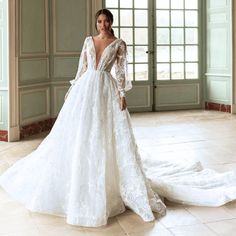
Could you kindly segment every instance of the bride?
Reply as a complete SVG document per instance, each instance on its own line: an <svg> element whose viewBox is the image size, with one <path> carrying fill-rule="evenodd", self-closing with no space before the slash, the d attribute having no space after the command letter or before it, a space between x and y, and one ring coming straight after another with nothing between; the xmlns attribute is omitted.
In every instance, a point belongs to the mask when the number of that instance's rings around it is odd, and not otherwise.
<svg viewBox="0 0 236 236"><path fill-rule="evenodd" d="M236 178L233 172L219 174L209 170L202 170L199 163L184 165L177 163L172 163L163 160L150 163L151 168L142 164L133 133L129 113L126 107L125 92L133 87L127 76L127 50L125 42L121 39L115 37L112 28L113 16L108 9L100 9L96 15L96 28L100 34L94 37L90 36L85 39L81 54L77 73L75 79L71 81L71 86L66 95L64 104L50 133L42 142L37 149L16 163L0 176L0 185L14 198L31 211L51 214L65 217L68 224L95 227L107 224L107 218L124 212L127 207L131 209L145 221L151 221L155 219L153 212L164 215L166 208L161 198L165 198L178 202L196 205L218 206L232 200L236 199ZM114 78L110 72L114 66L116 77Z"/></svg>

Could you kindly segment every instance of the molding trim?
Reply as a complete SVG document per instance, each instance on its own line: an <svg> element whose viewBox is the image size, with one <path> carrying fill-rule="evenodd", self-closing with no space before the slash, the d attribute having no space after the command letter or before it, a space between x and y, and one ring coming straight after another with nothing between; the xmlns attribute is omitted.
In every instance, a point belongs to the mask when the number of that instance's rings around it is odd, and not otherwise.
<svg viewBox="0 0 236 236"><path fill-rule="evenodd" d="M205 73L205 76L209 76L222 77L230 77L233 75L229 74L222 74L218 73L220 74L216 73Z"/></svg>
<svg viewBox="0 0 236 236"><path fill-rule="evenodd" d="M46 113L44 114L39 115L32 117L24 119L22 119L22 109L20 109L20 124L23 125L30 124L30 123L39 121L43 119L46 119L50 117L50 87L48 87L44 88L32 89L28 90L20 91L20 104L22 104L22 95L27 94L38 92L45 92L46 96Z"/></svg>
<svg viewBox="0 0 236 236"><path fill-rule="evenodd" d="M236 114L236 104L232 104L232 114Z"/></svg>
<svg viewBox="0 0 236 236"><path fill-rule="evenodd" d="M56 5L56 0L52 0L52 19L53 19L52 23L53 33L52 31L53 40L52 38L53 44L53 52L54 56L79 56L81 52L79 51L57 51L57 22ZM91 23L90 16L90 1L86 1L86 20L88 20L87 29L87 33L90 32L90 21Z"/></svg>
<svg viewBox="0 0 236 236"><path fill-rule="evenodd" d="M19 18L19 10L18 12L19 5L19 1L17 0L11 0L13 1L8 1L9 3L9 92L8 99L9 97L8 112L9 116L8 127L8 141L15 141L19 140L19 104L19 97L18 80L18 76L19 56L18 58L19 50L19 26L18 22Z"/></svg>
<svg viewBox="0 0 236 236"><path fill-rule="evenodd" d="M43 77L44 81L45 80L49 80L50 79L49 68L50 64L49 66L49 58L47 57L35 57L37 58L33 57L34 58L30 57L26 57L28 58L21 58L19 64L20 62L19 71L19 73L21 81L20 82L22 83L27 82L27 83L31 82L35 82L35 80L43 79L42 78L42 77L34 78L30 77L32 78L26 80L22 80L21 71L22 73L22 65L21 63L27 61L31 62L34 61L45 61L46 65L46 77Z"/></svg>
<svg viewBox="0 0 236 236"><path fill-rule="evenodd" d="M169 84L163 85L165 84L159 85L157 85L156 92L157 93L158 93L158 89L163 88L168 88L172 87L176 88L191 87L195 87L196 91L197 91L196 93L197 97L196 101L192 102L180 103L178 102L177 106L181 106L198 105L196 106L201 105L200 92L200 84L198 83L190 83L186 84ZM168 103L163 104L159 103L160 104L156 104L156 109L157 109L161 107L168 107L176 106L176 104L175 103L171 103L167 104Z"/></svg>
<svg viewBox="0 0 236 236"><path fill-rule="evenodd" d="M150 86L148 85L135 85L134 89L135 88L143 88L147 90L147 101L146 105L129 105L128 108L135 108L133 109L138 108L149 108L151 106L151 102L150 97L151 97L150 90ZM127 97L129 96L128 94Z"/></svg>
<svg viewBox="0 0 236 236"><path fill-rule="evenodd" d="M44 2L44 9L45 9L44 13L44 17L45 33L44 31L45 39L45 51L43 52L33 53L35 52L23 53L22 50L22 28L21 30L22 24L22 13L21 15L22 1L24 0L19 0L19 3L18 8L17 6L19 13L18 12L19 16L19 47L20 57L29 56L36 56L41 57L50 55L49 54L49 17L48 6L49 8L48 0L43 0ZM14 0L14 1L18 1L18 0ZM9 2L11 2L10 0ZM11 16L12 18L12 15Z"/></svg>
<svg viewBox="0 0 236 236"><path fill-rule="evenodd" d="M4 96L0 95L0 124L3 125L4 124L3 117L3 97Z"/></svg>
<svg viewBox="0 0 236 236"><path fill-rule="evenodd" d="M18 88L20 89L35 88L49 86L51 85L51 82L38 82L40 83L29 84L21 85L20 84Z"/></svg>
<svg viewBox="0 0 236 236"><path fill-rule="evenodd" d="M3 32L2 31L3 29L0 23L0 42L2 42L1 46L0 44L0 48L2 51L4 47L3 42L4 42L3 37ZM3 76L4 78L3 73L3 69L1 64L0 67L0 80L2 83L3 80ZM2 56L0 58L1 60L0 61L2 61L3 58L1 58ZM0 14L4 14L1 12L0 12ZM0 10L1 11L1 7ZM3 62L0 62L1 63Z"/></svg>
<svg viewBox="0 0 236 236"><path fill-rule="evenodd" d="M62 85L58 86L54 86L53 89L53 96L54 94L53 99L53 117L57 116L58 114L57 107L58 109L58 101L57 97L58 98L57 94L59 90L66 90L66 91L68 90L68 86L62 86L64 85L60 86Z"/></svg>
<svg viewBox="0 0 236 236"><path fill-rule="evenodd" d="M236 6L235 1L231 1L232 7L232 100L233 104L235 104L236 102L236 69ZM232 110L233 108L233 113L236 113L235 106L236 105L233 105Z"/></svg>

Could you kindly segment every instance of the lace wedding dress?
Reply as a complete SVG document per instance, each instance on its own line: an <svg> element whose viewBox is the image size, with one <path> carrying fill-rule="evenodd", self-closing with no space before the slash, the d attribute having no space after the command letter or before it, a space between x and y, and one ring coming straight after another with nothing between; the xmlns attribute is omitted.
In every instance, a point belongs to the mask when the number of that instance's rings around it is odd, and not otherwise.
<svg viewBox="0 0 236 236"><path fill-rule="evenodd" d="M133 133L129 114L127 110L121 111L119 105L119 96L125 96L125 91L131 88L131 84L127 77L126 44L120 39L116 39L105 48L99 61L96 66L96 51L92 37L86 37L83 48L76 77L72 82L66 100L51 131L36 150L17 162L0 176L0 184L10 195L23 204L28 209L32 211L52 214L66 217L67 223L75 225L95 227L106 224L109 217L119 214L125 211L126 206L142 217L145 222L154 220L153 211L164 216L166 208L159 196L175 201L194 205L217 206L236 199L236 178L234 172L228 172L220 174L210 170L203 170L199 163L178 163L157 159L151 162L141 161ZM116 74L115 79L110 72L114 64Z"/></svg>

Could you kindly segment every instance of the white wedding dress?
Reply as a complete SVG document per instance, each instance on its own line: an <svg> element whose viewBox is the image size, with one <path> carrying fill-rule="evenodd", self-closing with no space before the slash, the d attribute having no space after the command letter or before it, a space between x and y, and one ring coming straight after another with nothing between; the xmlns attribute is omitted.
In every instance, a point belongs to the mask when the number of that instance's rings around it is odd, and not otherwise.
<svg viewBox="0 0 236 236"><path fill-rule="evenodd" d="M125 96L125 91L131 88L131 84L127 77L126 45L123 40L117 39L108 45L104 50L97 66L96 65L96 51L92 37L87 37L84 43L76 76L71 85L64 104L50 133L42 142L35 151L18 161L0 176L0 185L14 198L23 204L28 209L34 212L48 213L65 217L68 224L94 227L106 224L109 217L119 214L125 211L126 206L142 217L144 221L154 221L153 211L164 216L166 208L159 196L178 202L196 205L218 206L232 200L236 199L236 178L234 172L228 172L224 174L219 174L209 170L202 170L200 165L195 163L189 164L174 163L163 160L156 160L150 163L141 161L133 133L129 114L127 110L121 111L119 105L119 96ZM115 79L110 72L114 65L116 74Z"/></svg>

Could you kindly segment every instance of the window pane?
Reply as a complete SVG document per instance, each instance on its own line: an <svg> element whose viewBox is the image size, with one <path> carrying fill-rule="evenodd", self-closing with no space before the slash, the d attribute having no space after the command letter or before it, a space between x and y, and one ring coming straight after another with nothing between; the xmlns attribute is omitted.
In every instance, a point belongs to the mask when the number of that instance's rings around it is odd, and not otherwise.
<svg viewBox="0 0 236 236"><path fill-rule="evenodd" d="M171 31L171 43L174 44L184 44L184 33L183 28L172 28Z"/></svg>
<svg viewBox="0 0 236 236"><path fill-rule="evenodd" d="M138 81L142 80L144 81L148 80L148 65L146 64L135 64L135 80Z"/></svg>
<svg viewBox="0 0 236 236"><path fill-rule="evenodd" d="M156 13L156 22L157 20L156 25L159 26L169 26L169 11L167 10L157 10Z"/></svg>
<svg viewBox="0 0 236 236"><path fill-rule="evenodd" d="M137 8L147 8L148 6L147 2L149 1L147 0L134 0L134 7Z"/></svg>
<svg viewBox="0 0 236 236"><path fill-rule="evenodd" d="M118 1L110 0L106 0L106 4L105 2L106 8L117 8L118 6Z"/></svg>
<svg viewBox="0 0 236 236"><path fill-rule="evenodd" d="M158 28L157 31L157 44L168 44L170 43L169 36L169 29L167 28Z"/></svg>
<svg viewBox="0 0 236 236"><path fill-rule="evenodd" d="M133 44L133 39L132 28L120 28L120 38L124 39L127 44Z"/></svg>
<svg viewBox="0 0 236 236"><path fill-rule="evenodd" d="M132 8L133 7L132 0L120 0L120 7L123 8Z"/></svg>
<svg viewBox="0 0 236 236"><path fill-rule="evenodd" d="M188 26L198 26L198 20L197 11L186 11L185 14L185 25Z"/></svg>
<svg viewBox="0 0 236 236"><path fill-rule="evenodd" d="M170 58L169 46L157 46L157 62L169 62Z"/></svg>
<svg viewBox="0 0 236 236"><path fill-rule="evenodd" d="M156 0L156 8L161 9L168 9L169 7L169 1L165 0Z"/></svg>
<svg viewBox="0 0 236 236"><path fill-rule="evenodd" d="M112 11L113 17L113 26L118 26L118 10L110 9L111 13Z"/></svg>
<svg viewBox="0 0 236 236"><path fill-rule="evenodd" d="M187 63L185 64L186 70L185 68L186 72L186 79L198 79L199 75L198 77L198 63Z"/></svg>
<svg viewBox="0 0 236 236"><path fill-rule="evenodd" d="M166 64L162 63L163 64L158 63L157 66L157 80L169 80L170 78L170 64L164 63Z"/></svg>
<svg viewBox="0 0 236 236"><path fill-rule="evenodd" d="M128 75L129 79L133 81L133 64L128 64Z"/></svg>
<svg viewBox="0 0 236 236"><path fill-rule="evenodd" d="M198 42L198 29L196 28L186 28L185 30L186 44L197 44Z"/></svg>
<svg viewBox="0 0 236 236"><path fill-rule="evenodd" d="M171 78L175 80L176 79L184 79L184 63L172 63L171 66Z"/></svg>
<svg viewBox="0 0 236 236"><path fill-rule="evenodd" d="M148 17L147 10L135 10L135 26L148 26Z"/></svg>
<svg viewBox="0 0 236 236"><path fill-rule="evenodd" d="M183 9L184 7L184 3L183 5L184 1L182 0L171 0L171 9Z"/></svg>
<svg viewBox="0 0 236 236"><path fill-rule="evenodd" d="M182 46L172 46L171 49L171 61L176 62L180 62L184 61L184 47Z"/></svg>
<svg viewBox="0 0 236 236"><path fill-rule="evenodd" d="M185 9L198 9L198 0L185 0Z"/></svg>
<svg viewBox="0 0 236 236"><path fill-rule="evenodd" d="M148 50L147 46L136 46L135 49L135 62L148 62L148 54L145 52Z"/></svg>
<svg viewBox="0 0 236 236"><path fill-rule="evenodd" d="M171 26L183 26L184 24L183 15L183 11L179 10L175 10L171 11Z"/></svg>
<svg viewBox="0 0 236 236"><path fill-rule="evenodd" d="M148 33L147 28L135 28L135 43L138 44L148 44Z"/></svg>
<svg viewBox="0 0 236 236"><path fill-rule="evenodd" d="M131 63L133 62L133 46L127 46L128 56L128 62Z"/></svg>
<svg viewBox="0 0 236 236"><path fill-rule="evenodd" d="M185 58L186 56L185 60L188 61L198 61L198 47L196 46L186 46L185 49Z"/></svg>
<svg viewBox="0 0 236 236"><path fill-rule="evenodd" d="M132 10L120 10L120 18L121 26L131 26L133 25L133 21Z"/></svg>

